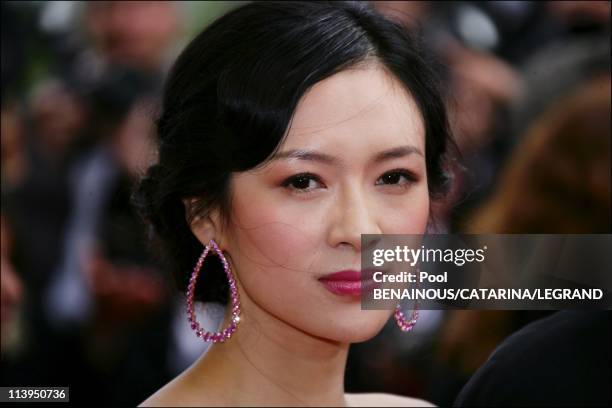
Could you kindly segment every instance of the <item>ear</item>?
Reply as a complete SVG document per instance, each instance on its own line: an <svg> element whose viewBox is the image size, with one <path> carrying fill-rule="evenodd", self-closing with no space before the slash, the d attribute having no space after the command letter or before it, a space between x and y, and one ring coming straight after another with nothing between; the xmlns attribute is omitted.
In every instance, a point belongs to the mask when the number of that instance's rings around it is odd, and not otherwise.
<svg viewBox="0 0 612 408"><path fill-rule="evenodd" d="M221 228L219 211L215 209L205 216L199 215L190 216L194 213L194 204L196 200L192 198L190 199L182 199L185 209L185 214L186 220L189 225L191 230L196 237L204 246L208 245L211 239L215 239L220 248L223 244L223 240Z"/></svg>

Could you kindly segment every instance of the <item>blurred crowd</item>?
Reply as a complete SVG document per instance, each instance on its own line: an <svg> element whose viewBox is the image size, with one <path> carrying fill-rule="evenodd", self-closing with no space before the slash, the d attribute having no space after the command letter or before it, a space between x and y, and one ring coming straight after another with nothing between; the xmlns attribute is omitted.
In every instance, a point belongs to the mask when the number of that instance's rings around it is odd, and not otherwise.
<svg viewBox="0 0 612 408"><path fill-rule="evenodd" d="M187 367L207 347L191 333L183 316L183 300L147 246L146 231L130 204L130 189L146 167L155 161L153 120L164 75L183 44L213 19L241 2L2 2L1 182L2 186L1 238L2 386L70 385L71 400L135 405ZM442 76L458 153L452 164L454 183L448 198L434 207L437 232L497 233L611 233L610 173L610 1L473 1L439 2L374 1L370 4L424 39L426 46L443 64ZM346 384L348 392L390 392L424 398L441 405L449 405L465 382L504 338L525 324L546 314L526 311L424 311L413 332L406 336L388 325L374 340L351 347Z"/></svg>

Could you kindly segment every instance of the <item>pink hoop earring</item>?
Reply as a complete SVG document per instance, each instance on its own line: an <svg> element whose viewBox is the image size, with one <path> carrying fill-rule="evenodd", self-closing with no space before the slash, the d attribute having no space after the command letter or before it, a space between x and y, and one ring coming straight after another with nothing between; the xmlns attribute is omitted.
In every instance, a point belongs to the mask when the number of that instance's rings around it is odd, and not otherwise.
<svg viewBox="0 0 612 408"><path fill-rule="evenodd" d="M395 319L398 326L403 332L411 331L416 324L419 316L418 306L418 302L416 299L414 303L414 308L412 312L410 320L407 320L404 314L401 309L401 303L397 303L394 314ZM418 286L418 280L417 282L417 288Z"/></svg>
<svg viewBox="0 0 612 408"><path fill-rule="evenodd" d="M401 305L402 304L398 303L395 309L394 315L396 322L398 326L402 331L407 332L413 329L417 322L419 314L416 303L411 316L410 320L407 320L404 314L401 310Z"/></svg>
<svg viewBox="0 0 612 408"><path fill-rule="evenodd" d="M188 285L187 294L187 308L188 320L192 329L196 332L196 336L201 338L205 341L214 343L223 342L229 339L236 330L237 326L241 319L240 317L241 313L240 306L235 279L228 262L214 240L212 238L209 243L205 248L197 262L194 268ZM220 257L222 263L229 282L232 310L232 321L226 328L219 332L212 332L204 331L200 326L195 316L194 305L194 297L195 287L198 276L206 257L211 249Z"/></svg>

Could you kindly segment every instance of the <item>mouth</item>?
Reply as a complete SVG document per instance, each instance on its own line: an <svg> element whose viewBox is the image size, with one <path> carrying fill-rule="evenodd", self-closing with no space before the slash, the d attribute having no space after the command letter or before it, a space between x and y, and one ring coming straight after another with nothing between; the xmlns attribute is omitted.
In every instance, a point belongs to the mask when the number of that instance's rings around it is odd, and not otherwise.
<svg viewBox="0 0 612 408"><path fill-rule="evenodd" d="M344 270L326 275L318 279L324 286L327 289L334 294L342 296L359 297L362 293L379 286L381 284L374 281L372 275L378 270L372 269L365 269L361 271L353 270Z"/></svg>

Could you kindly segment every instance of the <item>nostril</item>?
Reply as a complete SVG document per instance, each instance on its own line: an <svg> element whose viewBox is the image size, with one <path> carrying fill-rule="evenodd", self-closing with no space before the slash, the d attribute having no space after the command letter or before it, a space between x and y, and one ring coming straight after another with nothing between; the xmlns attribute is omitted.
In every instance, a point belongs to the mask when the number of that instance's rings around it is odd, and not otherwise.
<svg viewBox="0 0 612 408"><path fill-rule="evenodd" d="M341 247L353 248L354 246L355 245L349 242L340 242L339 245L340 248Z"/></svg>

